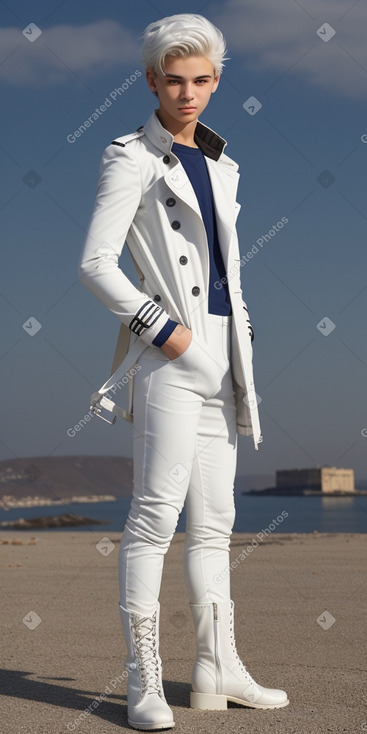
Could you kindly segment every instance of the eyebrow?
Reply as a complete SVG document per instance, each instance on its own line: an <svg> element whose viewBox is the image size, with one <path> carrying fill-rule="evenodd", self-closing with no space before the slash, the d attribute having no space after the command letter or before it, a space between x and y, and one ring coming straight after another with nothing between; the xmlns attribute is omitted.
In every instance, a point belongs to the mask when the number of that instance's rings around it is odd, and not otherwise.
<svg viewBox="0 0 367 734"><path fill-rule="evenodd" d="M170 74L165 74L166 78L167 77L178 79L184 79L184 77L178 75ZM202 78L212 78L212 75L208 75L200 75L196 77L195 77L194 81L195 80Z"/></svg>

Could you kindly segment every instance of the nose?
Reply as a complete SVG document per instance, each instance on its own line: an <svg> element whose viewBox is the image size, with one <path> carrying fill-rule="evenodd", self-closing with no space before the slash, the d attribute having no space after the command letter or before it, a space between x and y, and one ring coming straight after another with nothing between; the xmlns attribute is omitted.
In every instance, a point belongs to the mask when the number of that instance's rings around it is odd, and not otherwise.
<svg viewBox="0 0 367 734"><path fill-rule="evenodd" d="M182 85L181 90L181 96L184 102L185 101L189 101L193 99L194 95L192 91L192 88L191 83L187 83Z"/></svg>

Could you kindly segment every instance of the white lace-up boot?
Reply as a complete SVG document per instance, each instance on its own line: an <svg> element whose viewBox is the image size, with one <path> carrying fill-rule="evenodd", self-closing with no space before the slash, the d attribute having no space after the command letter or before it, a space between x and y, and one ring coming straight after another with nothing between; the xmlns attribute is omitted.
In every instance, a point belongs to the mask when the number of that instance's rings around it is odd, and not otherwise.
<svg viewBox="0 0 367 734"><path fill-rule="evenodd" d="M146 730L167 729L175 726L171 709L168 705L164 694L162 682L162 665L158 650L159 646L159 616L160 606L158 601L154 614L150 616L129 612L119 604L120 613L127 650L127 654L124 661L125 668L128 672L128 724L135 729Z"/></svg>
<svg viewBox="0 0 367 734"><path fill-rule="evenodd" d="M286 706L289 702L286 692L282 690L264 688L255 682L241 661L236 650L234 631L234 602L230 600L228 602L197 604L190 604L196 632L197 656L192 675L192 690L190 696L190 707L198 709L222 710L227 709L227 702L231 701L246 706L263 709L273 709Z"/></svg>

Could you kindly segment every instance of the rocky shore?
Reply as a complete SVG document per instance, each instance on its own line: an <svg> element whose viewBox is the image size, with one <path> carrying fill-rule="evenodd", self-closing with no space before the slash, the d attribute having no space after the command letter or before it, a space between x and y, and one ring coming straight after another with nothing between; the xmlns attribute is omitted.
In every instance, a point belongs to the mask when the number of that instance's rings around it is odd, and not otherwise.
<svg viewBox="0 0 367 734"><path fill-rule="evenodd" d="M65 527L71 527L95 525L103 525L107 523L102 520L92 519L70 513L66 513L56 516L44 516L28 519L22 518L12 521L4 521L0 523L0 528L3 529L31 530L38 529L45 529Z"/></svg>
<svg viewBox="0 0 367 734"><path fill-rule="evenodd" d="M3 495L0 499L0 507L4 510L19 508L28 508L40 506L69 505L73 503L87 503L110 502L116 501L116 496L112 495L77 495L69 497L53 498L55 497L31 496L17 498L13 495Z"/></svg>

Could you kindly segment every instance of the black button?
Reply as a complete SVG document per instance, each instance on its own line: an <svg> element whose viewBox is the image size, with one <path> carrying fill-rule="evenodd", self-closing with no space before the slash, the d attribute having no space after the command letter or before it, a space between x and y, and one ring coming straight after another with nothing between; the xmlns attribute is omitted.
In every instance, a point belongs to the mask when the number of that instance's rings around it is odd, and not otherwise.
<svg viewBox="0 0 367 734"><path fill-rule="evenodd" d="M170 163L170 157L169 155L165 155L163 158L163 162L166 164Z"/></svg>
<svg viewBox="0 0 367 734"><path fill-rule="evenodd" d="M181 257L180 255L179 261L181 265L183 265L187 264L188 260L188 258L186 256L182 255Z"/></svg>
<svg viewBox="0 0 367 734"><path fill-rule="evenodd" d="M171 227L175 230L176 230L180 229L181 225L180 221L174 220L171 225Z"/></svg>
<svg viewBox="0 0 367 734"><path fill-rule="evenodd" d="M173 198L168 198L166 201L166 205L169 207L171 207L175 205L176 204L176 200Z"/></svg>
<svg viewBox="0 0 367 734"><path fill-rule="evenodd" d="M192 289L192 295L197 296L198 296L200 292L200 288L198 286L194 286Z"/></svg>
<svg viewBox="0 0 367 734"><path fill-rule="evenodd" d="M154 296L154 301L159 302L161 300L161 296L157 294L157 295Z"/></svg>

